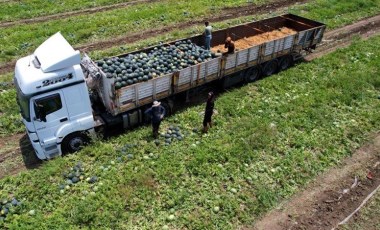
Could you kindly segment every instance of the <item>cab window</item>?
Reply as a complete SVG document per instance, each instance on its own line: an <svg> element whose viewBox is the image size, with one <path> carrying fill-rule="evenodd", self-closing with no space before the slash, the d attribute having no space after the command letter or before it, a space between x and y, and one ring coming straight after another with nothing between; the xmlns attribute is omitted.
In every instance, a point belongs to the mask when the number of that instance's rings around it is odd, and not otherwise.
<svg viewBox="0 0 380 230"><path fill-rule="evenodd" d="M45 116L54 112L57 111L62 108L62 103L61 98L59 94L55 94L43 98L37 99L35 102L35 111L40 110L41 110L42 107L45 114ZM40 108L36 108L37 105Z"/></svg>

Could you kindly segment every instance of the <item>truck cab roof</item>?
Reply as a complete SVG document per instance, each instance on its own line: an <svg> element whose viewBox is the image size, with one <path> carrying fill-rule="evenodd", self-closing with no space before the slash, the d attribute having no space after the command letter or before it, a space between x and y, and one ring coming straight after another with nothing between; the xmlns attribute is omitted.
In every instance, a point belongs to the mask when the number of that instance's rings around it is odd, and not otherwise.
<svg viewBox="0 0 380 230"><path fill-rule="evenodd" d="M43 43L37 48L33 55L22 58L17 61L15 69L15 77L22 92L26 95L39 93L65 85L74 83L79 81L83 81L83 74L75 74L81 71L80 64L80 55L79 51L75 51L62 35L58 32Z"/></svg>

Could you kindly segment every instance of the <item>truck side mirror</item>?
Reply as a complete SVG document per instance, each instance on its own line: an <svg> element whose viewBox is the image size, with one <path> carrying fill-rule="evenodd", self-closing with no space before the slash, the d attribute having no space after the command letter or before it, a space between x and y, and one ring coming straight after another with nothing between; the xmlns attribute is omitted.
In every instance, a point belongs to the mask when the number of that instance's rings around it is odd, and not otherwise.
<svg viewBox="0 0 380 230"><path fill-rule="evenodd" d="M36 119L42 121L42 122L46 122L46 113L45 109L42 104L40 104L35 101L34 104L35 111L36 115Z"/></svg>

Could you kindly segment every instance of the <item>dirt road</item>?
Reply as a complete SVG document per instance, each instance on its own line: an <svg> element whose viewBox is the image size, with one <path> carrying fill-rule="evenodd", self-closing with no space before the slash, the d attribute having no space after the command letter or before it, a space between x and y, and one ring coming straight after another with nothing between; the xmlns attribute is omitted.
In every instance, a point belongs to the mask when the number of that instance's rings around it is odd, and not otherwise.
<svg viewBox="0 0 380 230"><path fill-rule="evenodd" d="M273 230L288 229L330 229L337 228L339 223L352 213L363 201L370 193L380 185L380 133L374 135L373 140L359 149L350 157L344 160L342 164L331 169L319 176L303 191L298 193L291 199L283 203L276 209L270 212L253 227L246 227L246 229L269 229Z"/></svg>

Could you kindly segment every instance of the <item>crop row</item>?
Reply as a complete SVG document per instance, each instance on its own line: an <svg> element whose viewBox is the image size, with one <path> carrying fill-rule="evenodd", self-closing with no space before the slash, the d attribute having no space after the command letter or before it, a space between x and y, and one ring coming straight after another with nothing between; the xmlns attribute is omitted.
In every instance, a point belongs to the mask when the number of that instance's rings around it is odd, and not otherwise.
<svg viewBox="0 0 380 230"><path fill-rule="evenodd" d="M49 229L86 227L90 228L139 229L183 228L206 229L235 229L242 225L250 224L258 217L297 191L317 174L340 161L363 143L368 135L378 129L380 121L378 96L380 92L379 68L380 58L380 36L366 41L356 41L351 47L342 49L309 63L303 63L276 75L225 93L217 98L215 107L219 113L215 117L215 124L208 134L203 135L198 131L201 126L203 105L190 108L163 121L161 132L173 124L181 128L183 140L167 145L158 144L151 139L150 127L143 127L107 141L97 141L77 154L55 159L44 164L38 169L25 172L15 177L8 177L0 180L0 199L12 200L13 195L22 202L17 215L7 214L4 225L10 228L36 227ZM84 180L64 187L60 186L65 182L67 173L79 163L89 182L96 175L96 183L89 183Z"/></svg>
<svg viewBox="0 0 380 230"><path fill-rule="evenodd" d="M0 35L4 40L0 45L0 63L8 62L33 51L37 46L47 38L58 31L62 32L69 42L76 45L90 43L96 41L108 39L144 31L154 28L168 28L180 22L190 22L195 18L201 18L207 15L214 15L224 7L244 5L246 1L217 1L212 4L206 5L198 1L188 1L186 2L178 1L174 3L161 2L148 4L140 4L132 6L127 9L117 9L88 16L79 16L58 20L35 24L17 26L17 30L13 27L5 28L0 31ZM297 5L289 9L289 11L301 14L323 22L329 21L331 26L347 23L354 18L363 17L363 15L375 15L379 10L380 6L378 2L373 0L341 2L322 0L309 3L303 5ZM193 26L189 32L200 32L199 26ZM356 8L362 8L359 11L352 10Z"/></svg>
<svg viewBox="0 0 380 230"><path fill-rule="evenodd" d="M1 29L0 36L4 40L0 44L0 63L4 63L28 52L32 52L36 47L50 36L58 31L62 32L71 44L77 45L94 41L99 40L112 38L137 32L142 32L152 28L159 28L165 26L171 26L179 22L188 21L208 15L214 12L217 12L226 7L246 4L246 1L241 0L235 1L230 0L228 1L209 1L203 2L192 0L190 1L164 1L147 4L137 4L125 9L117 9L110 11L97 13L90 16L86 15L82 15L63 19L59 19L36 24L17 25L17 30L13 27L5 28Z"/></svg>
<svg viewBox="0 0 380 230"><path fill-rule="evenodd" d="M12 1L1 3L0 1L0 22L7 21L14 21L22 19L29 19L37 17L45 16L68 12L88 9L98 7L114 5L117 7L123 3L130 3L134 2L138 3L139 0L97 0L93 1L87 0L80 1L72 0L66 0L57 2L55 1L33 0L27 0L22 2L18 1ZM267 3L271 1L254 0L249 3L258 4ZM206 1L205 5L208 3Z"/></svg>
<svg viewBox="0 0 380 230"><path fill-rule="evenodd" d="M130 2L123 0L95 0L97 1L89 0L78 1L74 0L66 0L57 2L57 1L31 0L21 1L11 1L3 3L0 3L0 22L5 21L14 21L20 19L27 19L42 16L83 9L94 7L104 6L124 2Z"/></svg>

